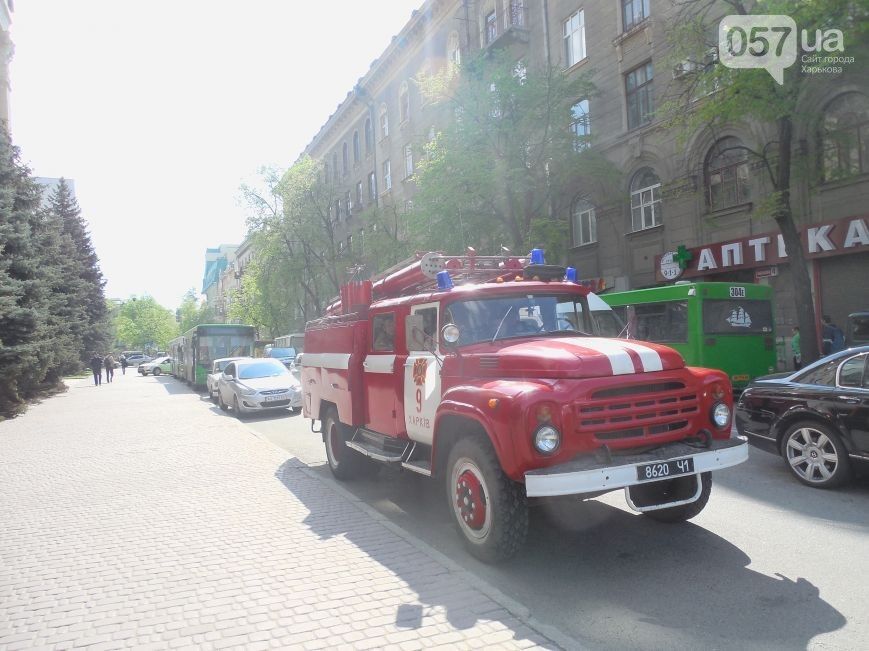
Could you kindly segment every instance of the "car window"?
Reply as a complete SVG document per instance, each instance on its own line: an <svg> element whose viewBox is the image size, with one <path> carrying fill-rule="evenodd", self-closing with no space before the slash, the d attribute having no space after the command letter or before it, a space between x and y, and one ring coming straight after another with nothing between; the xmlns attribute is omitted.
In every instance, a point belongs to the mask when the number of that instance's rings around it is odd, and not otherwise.
<svg viewBox="0 0 869 651"><path fill-rule="evenodd" d="M263 361L243 365L239 367L239 379L249 379L271 377L275 377L289 375L288 369L279 362L272 360L261 360Z"/></svg>
<svg viewBox="0 0 869 651"><path fill-rule="evenodd" d="M388 313L374 316L372 324L372 349L375 351L390 351L394 350L395 325L395 317L393 313Z"/></svg>
<svg viewBox="0 0 869 651"><path fill-rule="evenodd" d="M834 387L836 383L836 375L839 364L839 360L834 360L811 368L804 373L795 378L796 382L803 384Z"/></svg>
<svg viewBox="0 0 869 651"><path fill-rule="evenodd" d="M842 387L850 387L861 388L867 386L864 377L867 357L865 354L849 358L842 363L839 369L839 374L838 385Z"/></svg>
<svg viewBox="0 0 869 651"><path fill-rule="evenodd" d="M232 376L234 377L235 373L235 364L233 363L229 363L224 369L224 373L227 375Z"/></svg>

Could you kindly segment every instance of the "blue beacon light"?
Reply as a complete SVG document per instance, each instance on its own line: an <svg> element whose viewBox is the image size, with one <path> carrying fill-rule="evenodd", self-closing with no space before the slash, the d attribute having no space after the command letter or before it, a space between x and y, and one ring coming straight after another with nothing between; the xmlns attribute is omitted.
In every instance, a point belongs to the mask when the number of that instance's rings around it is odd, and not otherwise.
<svg viewBox="0 0 869 651"><path fill-rule="evenodd" d="M448 290L454 287L453 283L448 271L444 270L437 273L437 286L439 290Z"/></svg>
<svg viewBox="0 0 869 651"><path fill-rule="evenodd" d="M530 253L530 264L545 264L544 255L544 250L539 248L533 248Z"/></svg>
<svg viewBox="0 0 869 651"><path fill-rule="evenodd" d="M577 282L577 269L573 267L566 267L566 275L565 280L569 282Z"/></svg>

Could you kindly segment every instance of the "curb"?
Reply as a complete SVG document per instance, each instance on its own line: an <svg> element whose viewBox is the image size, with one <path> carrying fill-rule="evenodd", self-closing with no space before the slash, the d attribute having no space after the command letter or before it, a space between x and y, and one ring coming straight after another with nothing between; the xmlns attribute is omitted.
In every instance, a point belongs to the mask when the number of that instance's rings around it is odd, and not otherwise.
<svg viewBox="0 0 869 651"><path fill-rule="evenodd" d="M558 648L568 651L587 651L587 648L555 627L539 621L531 613L529 609L497 588L461 566L420 539L404 530L330 477L324 477L288 451L260 434L256 430L244 425L247 430L256 438L292 457L300 464L298 470L325 485L331 490L350 502L374 520L418 550L445 567L482 592L501 606L522 623L550 641Z"/></svg>

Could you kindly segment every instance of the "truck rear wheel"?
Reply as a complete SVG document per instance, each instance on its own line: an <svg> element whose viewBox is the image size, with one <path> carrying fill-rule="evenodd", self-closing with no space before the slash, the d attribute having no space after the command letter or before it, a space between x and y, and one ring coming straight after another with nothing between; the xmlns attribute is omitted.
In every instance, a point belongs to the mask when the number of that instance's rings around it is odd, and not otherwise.
<svg viewBox="0 0 869 651"><path fill-rule="evenodd" d="M489 442L474 438L459 440L450 452L446 475L447 498L457 527L469 551L482 561L492 563L504 560L515 554L524 545L528 528L528 507L524 487L508 478L502 470L496 455Z"/></svg>
<svg viewBox="0 0 869 651"><path fill-rule="evenodd" d="M336 409L329 409L323 424L324 440L327 459L330 469L335 478L342 481L356 478L372 469L377 469L371 461L357 451L347 447L346 442L348 435L348 428L339 421Z"/></svg>
<svg viewBox="0 0 869 651"><path fill-rule="evenodd" d="M701 493L698 499L693 502L673 507L643 512L643 514L656 521L668 523L675 523L687 521L700 513L704 508L708 502L711 493L712 477L710 472L700 474L699 479L702 483Z"/></svg>

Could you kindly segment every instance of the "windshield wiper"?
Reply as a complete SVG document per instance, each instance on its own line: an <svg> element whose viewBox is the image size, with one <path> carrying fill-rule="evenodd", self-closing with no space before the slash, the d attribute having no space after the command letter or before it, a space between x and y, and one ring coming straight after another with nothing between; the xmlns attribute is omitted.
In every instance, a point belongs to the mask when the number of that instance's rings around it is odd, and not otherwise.
<svg viewBox="0 0 869 651"><path fill-rule="evenodd" d="M497 328L491 341L492 345L496 340L498 335L507 317L513 309L513 305L510 305L501 320Z"/></svg>
<svg viewBox="0 0 869 651"><path fill-rule="evenodd" d="M572 328L565 329L561 329L549 331L546 331L546 334L559 334L563 333L570 334L579 334L583 336L593 336L592 334L584 331Z"/></svg>

